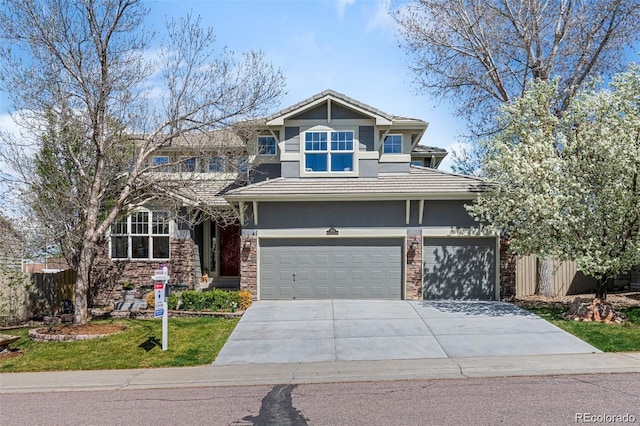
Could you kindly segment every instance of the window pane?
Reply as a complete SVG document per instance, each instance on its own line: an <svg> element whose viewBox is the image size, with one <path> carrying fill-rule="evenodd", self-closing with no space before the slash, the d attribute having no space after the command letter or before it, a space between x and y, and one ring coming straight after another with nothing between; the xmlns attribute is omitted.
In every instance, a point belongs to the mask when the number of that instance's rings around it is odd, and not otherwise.
<svg viewBox="0 0 640 426"><path fill-rule="evenodd" d="M111 258L128 258L128 237L124 236L125 237L111 237Z"/></svg>
<svg viewBox="0 0 640 426"><path fill-rule="evenodd" d="M112 227L111 232L112 235L127 235L128 233L127 222L127 218L125 218L120 220L116 221Z"/></svg>
<svg viewBox="0 0 640 426"><path fill-rule="evenodd" d="M322 171L327 171L328 169L327 167L328 163L327 158L327 154L305 154L305 171L313 171L317 172Z"/></svg>
<svg viewBox="0 0 640 426"><path fill-rule="evenodd" d="M157 171L167 172L169 170L168 167L159 167L165 165L165 166L169 164L169 157L167 156L154 156L152 159L152 166L157 167L158 167Z"/></svg>
<svg viewBox="0 0 640 426"><path fill-rule="evenodd" d="M305 150L310 151L327 151L327 132L305 132Z"/></svg>
<svg viewBox="0 0 640 426"><path fill-rule="evenodd" d="M149 238L145 236L131 236L132 246L132 258L148 258L149 251L149 247L148 242L149 242Z"/></svg>
<svg viewBox="0 0 640 426"><path fill-rule="evenodd" d="M169 235L169 226L168 213L164 212L153 212L152 216L153 218L152 234L158 234Z"/></svg>
<svg viewBox="0 0 640 426"><path fill-rule="evenodd" d="M272 155L276 153L276 141L274 137L270 136L260 136L258 139L258 153L263 154Z"/></svg>
<svg viewBox="0 0 640 426"><path fill-rule="evenodd" d="M332 132L331 137L331 150L339 150L343 151L348 150L353 150L353 132L349 131L343 131L339 132Z"/></svg>
<svg viewBox="0 0 640 426"><path fill-rule="evenodd" d="M149 225L148 212L139 212L131 215L131 234L149 234Z"/></svg>
<svg viewBox="0 0 640 426"><path fill-rule="evenodd" d="M240 173L244 173L247 172L248 168L248 160L245 158L238 158L237 163L238 172Z"/></svg>
<svg viewBox="0 0 640 426"><path fill-rule="evenodd" d="M225 162L223 157L214 157L209 160L208 169L211 172L224 172L225 170Z"/></svg>
<svg viewBox="0 0 640 426"><path fill-rule="evenodd" d="M153 237L153 258L160 259L165 259L169 258L169 237Z"/></svg>
<svg viewBox="0 0 640 426"><path fill-rule="evenodd" d="M183 159L180 164L180 170L183 172L195 172L196 170L196 159L194 158L189 158L187 159Z"/></svg>
<svg viewBox="0 0 640 426"><path fill-rule="evenodd" d="M331 154L331 172L353 171L353 154Z"/></svg>
<svg viewBox="0 0 640 426"><path fill-rule="evenodd" d="M383 144L383 153L402 153L402 139L401 135L390 135L385 138Z"/></svg>

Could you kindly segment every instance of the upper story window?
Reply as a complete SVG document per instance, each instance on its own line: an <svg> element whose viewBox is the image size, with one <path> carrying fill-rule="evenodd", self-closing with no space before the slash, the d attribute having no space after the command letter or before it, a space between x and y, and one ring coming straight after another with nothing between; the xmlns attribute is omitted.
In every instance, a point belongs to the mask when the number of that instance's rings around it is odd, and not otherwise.
<svg viewBox="0 0 640 426"><path fill-rule="evenodd" d="M226 161L224 157L216 156L218 157L213 157L209 159L208 164L208 168L206 169L210 172L223 172L225 171Z"/></svg>
<svg viewBox="0 0 640 426"><path fill-rule="evenodd" d="M158 171L167 172L169 168L168 165L170 161L168 156L154 156L152 159L152 167L157 168Z"/></svg>
<svg viewBox="0 0 640 426"><path fill-rule="evenodd" d="M383 154L391 154L402 153L402 135L398 134L394 135L387 135L383 142Z"/></svg>
<svg viewBox="0 0 640 426"><path fill-rule="evenodd" d="M143 260L166 259L170 258L169 248L170 224L168 213L159 211L149 211L145 210L136 212L114 223L111 228L110 248L111 258L116 259L139 259Z"/></svg>
<svg viewBox="0 0 640 426"><path fill-rule="evenodd" d="M180 162L179 167L181 172L195 172L197 169L197 165L196 158L182 158Z"/></svg>
<svg viewBox="0 0 640 426"><path fill-rule="evenodd" d="M354 133L351 131L311 131L305 133L304 145L305 155L305 171L310 172L349 172L353 171L354 156Z"/></svg>
<svg viewBox="0 0 640 426"><path fill-rule="evenodd" d="M275 137L271 136L258 136L258 154L269 155L276 155L276 141Z"/></svg>

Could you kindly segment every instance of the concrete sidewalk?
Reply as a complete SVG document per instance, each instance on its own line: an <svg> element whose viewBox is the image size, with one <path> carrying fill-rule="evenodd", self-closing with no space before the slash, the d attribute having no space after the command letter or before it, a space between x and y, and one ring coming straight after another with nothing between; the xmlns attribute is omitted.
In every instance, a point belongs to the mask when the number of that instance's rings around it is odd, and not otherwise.
<svg viewBox="0 0 640 426"><path fill-rule="evenodd" d="M459 379L475 377L493 377L617 373L640 373L640 352L627 353L607 353L507 356L368 361L348 361L247 365L206 366L156 369L80 371L32 373L0 373L0 393L16 393L167 388L289 384L397 380L436 379Z"/></svg>

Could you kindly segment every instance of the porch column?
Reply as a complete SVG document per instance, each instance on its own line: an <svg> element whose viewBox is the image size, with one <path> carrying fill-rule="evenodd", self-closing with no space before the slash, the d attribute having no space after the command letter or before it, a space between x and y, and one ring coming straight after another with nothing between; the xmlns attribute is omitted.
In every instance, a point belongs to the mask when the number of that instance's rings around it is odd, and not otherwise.
<svg viewBox="0 0 640 426"><path fill-rule="evenodd" d="M422 275L423 273L422 260L423 240L422 235L409 235L406 239L406 243L407 245L405 249L406 257L406 274L405 297L406 300L422 300Z"/></svg>
<svg viewBox="0 0 640 426"><path fill-rule="evenodd" d="M253 235L241 235L241 247L240 284L240 290L251 292L253 300L257 300L257 236Z"/></svg>

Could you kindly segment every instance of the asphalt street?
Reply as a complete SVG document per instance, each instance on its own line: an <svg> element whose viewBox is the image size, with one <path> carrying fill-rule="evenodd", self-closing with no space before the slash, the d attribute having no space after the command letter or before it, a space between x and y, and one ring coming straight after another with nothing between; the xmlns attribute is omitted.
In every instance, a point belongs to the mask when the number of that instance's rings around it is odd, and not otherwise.
<svg viewBox="0 0 640 426"><path fill-rule="evenodd" d="M8 425L75 425L80 424L103 425L126 424L149 425L414 425L512 424L525 425L571 425L597 422L611 424L616 420L640 423L640 373L621 374L492 378L476 378L461 380L421 380L347 383L301 384L104 391L7 394L1 396L2 423Z"/></svg>

